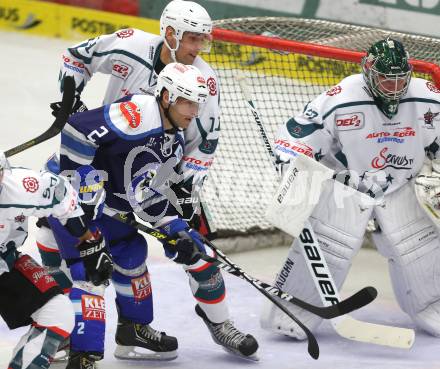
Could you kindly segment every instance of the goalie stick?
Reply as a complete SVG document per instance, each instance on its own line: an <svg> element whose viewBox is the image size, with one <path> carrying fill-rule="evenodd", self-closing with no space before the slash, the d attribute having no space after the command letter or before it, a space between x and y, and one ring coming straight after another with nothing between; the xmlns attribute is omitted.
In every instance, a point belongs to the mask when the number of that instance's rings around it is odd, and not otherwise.
<svg viewBox="0 0 440 369"><path fill-rule="evenodd" d="M347 339L368 343L405 349L411 348L414 342L415 335L413 330L399 327L375 324L357 320L347 315L330 320L332 325L337 334ZM301 250L321 300L324 306L328 306L341 300L339 294L313 230L308 220L307 220L301 233L298 238ZM250 89L243 73L235 75L238 82L243 96L251 110L258 128L265 147L279 176L280 172L276 164L276 159L271 145L268 138L260 115L256 109L252 99ZM333 297L332 301L328 301L328 297L325 295L320 286L320 278L317 274L314 261L310 260L309 254L306 248L313 249L315 259L319 259L321 269L318 275L325 275L326 283L331 285L327 288L333 292Z"/></svg>
<svg viewBox="0 0 440 369"><path fill-rule="evenodd" d="M24 143L5 151L5 156L8 157L12 156L41 143L55 136L61 132L69 116L71 109L73 105L75 92L75 83L73 77L68 76L64 78L64 91L62 99L61 104L60 110L55 120L49 128L44 132L40 135Z"/></svg>

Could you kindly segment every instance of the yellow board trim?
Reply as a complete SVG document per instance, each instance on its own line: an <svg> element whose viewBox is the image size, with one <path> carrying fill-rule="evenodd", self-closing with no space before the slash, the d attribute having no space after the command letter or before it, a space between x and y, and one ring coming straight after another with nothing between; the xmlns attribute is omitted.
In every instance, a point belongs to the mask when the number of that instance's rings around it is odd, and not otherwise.
<svg viewBox="0 0 440 369"><path fill-rule="evenodd" d="M82 40L95 37L104 34L112 33L123 28L137 28L150 33L159 34L159 21L157 20L137 17L108 12L38 1L30 0L0 0L0 29L34 35L53 37L57 37L74 40Z"/></svg>

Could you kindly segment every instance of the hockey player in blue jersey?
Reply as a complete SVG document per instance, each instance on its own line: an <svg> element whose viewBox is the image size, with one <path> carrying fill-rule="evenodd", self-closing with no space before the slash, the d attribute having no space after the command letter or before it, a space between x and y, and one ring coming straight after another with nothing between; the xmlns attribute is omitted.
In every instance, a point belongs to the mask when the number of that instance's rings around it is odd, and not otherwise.
<svg viewBox="0 0 440 369"><path fill-rule="evenodd" d="M175 338L153 329L149 324L153 319L152 290L146 265L147 247L145 239L135 229L112 218L115 213L124 213L130 218L134 212L178 239L177 245L173 247L165 243L166 254L176 262L184 264L186 269L194 278L194 292L199 301L205 301L209 315L209 301L223 300L225 289L221 274L217 271L210 288L198 289L196 281L212 275L212 266L198 259L201 251L213 255L212 251L205 248L198 233L191 229L180 217L177 210L178 204L169 186L180 178L175 169L182 157L184 146L183 131L198 113L208 94L205 79L197 68L177 63L169 63L160 74L155 95L133 95L101 108L74 115L69 120L62 133L60 163L62 172L74 170L82 165L92 164L99 172L100 178L91 182L92 187L103 180L107 196L105 201L104 214L96 223L109 244L114 263L112 282L116 292L116 300L119 316L116 338L117 345L115 356L122 359L174 359L177 355L177 342ZM71 336L71 349L67 369L93 368L96 361L103 357L105 320L104 314L94 316L91 311L96 309L104 311L103 290L99 291L85 281L76 281L73 274L74 286L70 294L76 308L76 324ZM248 356L252 355L259 347L255 339L238 331L228 319L214 311L210 317L197 305L196 311L203 318L215 340L229 350ZM94 296L94 302L87 310L83 296Z"/></svg>

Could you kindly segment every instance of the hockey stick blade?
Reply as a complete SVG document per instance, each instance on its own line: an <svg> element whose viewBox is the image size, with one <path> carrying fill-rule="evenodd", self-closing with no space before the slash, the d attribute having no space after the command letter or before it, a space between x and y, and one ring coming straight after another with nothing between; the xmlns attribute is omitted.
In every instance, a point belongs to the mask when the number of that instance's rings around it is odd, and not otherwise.
<svg viewBox="0 0 440 369"><path fill-rule="evenodd" d="M248 275L239 267L231 261L209 241L205 241L209 246L215 250L220 257L226 261L227 265L224 264L216 258L212 258L204 254L200 255L202 259L215 265L233 275L243 279L247 280L251 283L258 289L262 288L274 296L291 303L308 311L324 319L332 319L351 312L363 307L373 301L377 296L377 290L373 287L366 287L346 299L332 305L323 307L310 304L300 299L290 295L269 284L268 284Z"/></svg>
<svg viewBox="0 0 440 369"><path fill-rule="evenodd" d="M323 307L310 304L305 301L290 295L271 285L249 275L238 266L231 261L226 255L213 244L209 240L205 239L205 243L214 250L221 258L225 260L226 264L217 259L204 254L199 255L202 259L214 265L239 278L247 280L251 283L258 289L263 289L271 295L291 303L325 319L331 319L348 313L358 309L372 302L377 296L377 290L373 287L366 287L344 300L336 304ZM119 221L129 224L141 231L150 235L161 241L166 241L172 244L176 241L158 230L147 226L134 220L130 220L121 214L116 214L114 218Z"/></svg>
<svg viewBox="0 0 440 369"><path fill-rule="evenodd" d="M5 156L8 157L15 155L25 150L41 143L55 136L61 132L69 116L71 109L73 105L75 94L75 83L73 77L67 76L64 80L64 91L62 99L61 106L60 110L54 122L47 130L37 137L17 146L5 151Z"/></svg>
<svg viewBox="0 0 440 369"><path fill-rule="evenodd" d="M415 339L415 333L412 329L376 324L357 320L349 316L344 316L343 319L336 319L331 321L335 330L341 337L356 341L402 349L409 349L413 346Z"/></svg>
<svg viewBox="0 0 440 369"><path fill-rule="evenodd" d="M308 341L308 351L311 357L318 360L319 354L319 346L315 337L311 331L300 321L283 305L279 301L275 300L275 296L267 290L258 286L249 281L251 280L244 278L249 282L255 286L259 292L263 294L267 298L294 321L306 334ZM130 219L124 215L116 213L112 218L116 220L132 226L140 231L145 233L155 238L160 241L166 241L172 245L176 244L176 239L170 237L159 230L152 228L133 219ZM215 258L210 258L209 256L202 254L202 258L206 257L213 260L219 268L229 271L232 274L237 273L237 276L245 274L232 265L223 263ZM211 242L207 240L208 246ZM212 246L217 250L213 244Z"/></svg>

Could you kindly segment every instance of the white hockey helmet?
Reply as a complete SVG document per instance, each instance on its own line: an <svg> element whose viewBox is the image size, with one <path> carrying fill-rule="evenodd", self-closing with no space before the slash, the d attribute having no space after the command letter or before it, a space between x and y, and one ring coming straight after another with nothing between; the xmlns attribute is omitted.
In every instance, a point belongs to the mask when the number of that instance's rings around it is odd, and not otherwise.
<svg viewBox="0 0 440 369"><path fill-rule="evenodd" d="M178 40L181 40L184 32L191 32L209 34L212 32L212 21L206 10L200 5L192 1L176 0L172 0L165 8L162 13L160 20L160 33L162 37L165 37L166 28L170 26L175 30L175 34Z"/></svg>
<svg viewBox="0 0 440 369"><path fill-rule="evenodd" d="M203 105L207 101L208 94L206 82L199 69L191 65L186 65L179 63L170 63L164 67L164 68L159 74L155 92L155 96L159 97L165 88L169 93L169 103L172 104L180 97Z"/></svg>
<svg viewBox="0 0 440 369"><path fill-rule="evenodd" d="M162 13L160 20L160 35L164 38L166 46L170 49L174 62L175 60L175 51L179 48L179 43L183 36L184 32L192 32L210 35L212 31L212 21L206 10L200 5L192 1L176 0L172 0L165 8ZM175 32L176 42L176 46L173 50L165 39L166 30L168 26L172 27ZM201 50L209 53L210 42L208 42L206 47Z"/></svg>

